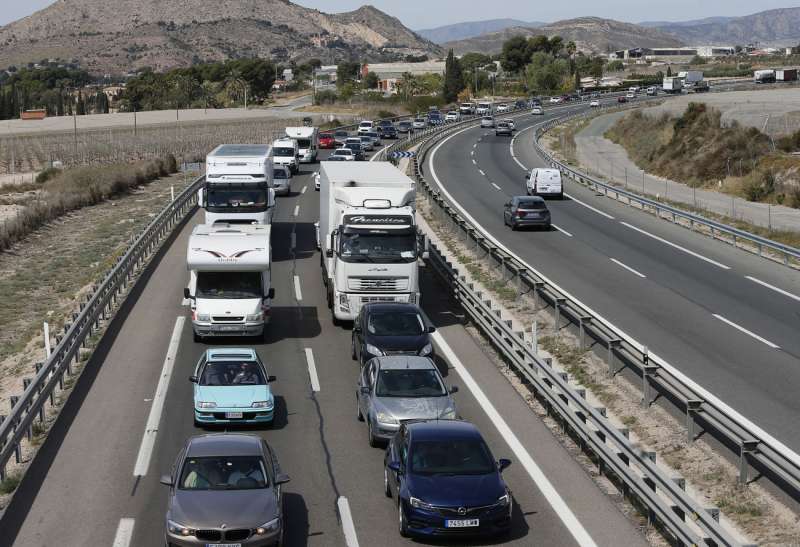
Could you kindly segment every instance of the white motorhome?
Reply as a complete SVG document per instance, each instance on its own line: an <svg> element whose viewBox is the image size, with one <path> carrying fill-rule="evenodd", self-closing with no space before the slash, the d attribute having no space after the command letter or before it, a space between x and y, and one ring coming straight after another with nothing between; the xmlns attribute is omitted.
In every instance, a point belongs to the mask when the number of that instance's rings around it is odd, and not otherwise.
<svg viewBox="0 0 800 547"><path fill-rule="evenodd" d="M332 311L334 324L344 320L353 320L364 304L371 302L402 302L419 303L419 277L417 263L418 254L415 217L415 183L389 162L350 163L346 162L322 162L320 170L320 216L318 241L322 254L323 279L326 286L328 303Z"/></svg>
<svg viewBox="0 0 800 547"><path fill-rule="evenodd" d="M205 224L223 223L266 224L271 223L275 202L275 192L273 186L273 166L272 149L269 145L257 144L223 144L211 151L206 158L205 183L198 193L199 202L205 210Z"/></svg>
<svg viewBox="0 0 800 547"><path fill-rule="evenodd" d="M187 250L187 268L190 273L188 287L184 289L184 297L190 300L194 338L197 343L205 337L230 336L262 336L269 319L274 290L271 286L271 270L270 225L244 225L217 224L195 226L190 237Z"/></svg>
<svg viewBox="0 0 800 547"><path fill-rule="evenodd" d="M528 195L547 196L557 197L563 200L563 190L561 174L559 170L546 168L533 168L530 173L526 175L526 190Z"/></svg>
<svg viewBox="0 0 800 547"><path fill-rule="evenodd" d="M480 116L487 115L491 115L493 112L493 106L491 102L479 102L476 110L476 114Z"/></svg>
<svg viewBox="0 0 800 547"><path fill-rule="evenodd" d="M285 136L272 142L273 156L274 164L287 166L294 175L299 171L299 151L298 142Z"/></svg>
<svg viewBox="0 0 800 547"><path fill-rule="evenodd" d="M297 143L299 160L302 163L316 163L319 146L319 132L317 127L310 127L304 126L302 127L286 127L285 131L287 137L293 140Z"/></svg>

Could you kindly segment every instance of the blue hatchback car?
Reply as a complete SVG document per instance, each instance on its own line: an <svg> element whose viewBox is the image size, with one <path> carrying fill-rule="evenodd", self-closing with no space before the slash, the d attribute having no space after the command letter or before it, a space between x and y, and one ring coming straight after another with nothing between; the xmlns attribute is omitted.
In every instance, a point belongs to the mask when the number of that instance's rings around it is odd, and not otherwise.
<svg viewBox="0 0 800 547"><path fill-rule="evenodd" d="M266 368L254 349L246 348L218 348L206 350L198 361L194 374L189 378L194 385L194 426L221 424L257 424L272 423L274 416L274 398L269 383L275 381L275 377L267 374Z"/></svg>
<svg viewBox="0 0 800 547"><path fill-rule="evenodd" d="M511 494L500 473L511 464L510 460L495 460L477 428L473 424L458 420L405 421L388 445L384 461L384 488L386 496L397 499L399 531L401 536L439 536L498 535L510 532L513 502Z"/></svg>

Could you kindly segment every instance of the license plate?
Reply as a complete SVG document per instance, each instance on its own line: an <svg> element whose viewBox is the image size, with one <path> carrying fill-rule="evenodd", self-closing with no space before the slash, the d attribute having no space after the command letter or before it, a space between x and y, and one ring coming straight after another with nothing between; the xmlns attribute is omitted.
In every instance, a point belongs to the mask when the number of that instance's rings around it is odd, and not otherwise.
<svg viewBox="0 0 800 547"><path fill-rule="evenodd" d="M456 528L475 527L479 527L479 519L466 519L462 520L445 520L445 528Z"/></svg>
<svg viewBox="0 0 800 547"><path fill-rule="evenodd" d="M239 331L241 327L234 325L224 325L220 327L219 326L220 331L230 332L235 331Z"/></svg>
<svg viewBox="0 0 800 547"><path fill-rule="evenodd" d="M215 543L211 544L206 544L205 547L241 547L241 543L226 543L222 544L218 543Z"/></svg>
<svg viewBox="0 0 800 547"><path fill-rule="evenodd" d="M226 412L225 415L226 419L239 419L243 418L243 413L241 412Z"/></svg>

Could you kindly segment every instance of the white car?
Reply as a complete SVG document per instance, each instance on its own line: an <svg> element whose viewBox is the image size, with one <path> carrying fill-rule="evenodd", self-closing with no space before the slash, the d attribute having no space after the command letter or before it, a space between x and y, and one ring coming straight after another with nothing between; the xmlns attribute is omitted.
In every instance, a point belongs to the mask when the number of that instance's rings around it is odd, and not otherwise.
<svg viewBox="0 0 800 547"><path fill-rule="evenodd" d="M366 120L361 121L357 130L358 134L363 134L374 130L374 125L372 121Z"/></svg>
<svg viewBox="0 0 800 547"><path fill-rule="evenodd" d="M355 161L355 156L352 150L348 148L339 148L333 152L332 156L344 157L345 161Z"/></svg>
<svg viewBox="0 0 800 547"><path fill-rule="evenodd" d="M287 196L291 194L291 181L292 175L290 169L284 165L274 165L273 170L273 185L276 195L285 195Z"/></svg>
<svg viewBox="0 0 800 547"><path fill-rule="evenodd" d="M455 111L450 111L446 114L445 118L445 122L456 122L460 120L460 113Z"/></svg>
<svg viewBox="0 0 800 547"><path fill-rule="evenodd" d="M507 118L506 119L502 119L501 122L507 123L510 127L512 131L515 131L516 129L515 124L513 119Z"/></svg>
<svg viewBox="0 0 800 547"><path fill-rule="evenodd" d="M543 115L544 113L543 109L539 106L534 106L531 111L532 115Z"/></svg>
<svg viewBox="0 0 800 547"><path fill-rule="evenodd" d="M599 107L600 105L600 101L596 99L594 99L590 101L590 107Z"/></svg>
<svg viewBox="0 0 800 547"><path fill-rule="evenodd" d="M321 176L319 172L316 172L314 175L315 190L318 191L320 190L320 182Z"/></svg>
<svg viewBox="0 0 800 547"><path fill-rule="evenodd" d="M562 102L562 98L560 97L555 96L550 98L550 103L553 104L557 104Z"/></svg>
<svg viewBox="0 0 800 547"><path fill-rule="evenodd" d="M373 151L375 145L374 140L370 136L366 134L362 134L360 137L360 143L363 150L368 151Z"/></svg>
<svg viewBox="0 0 800 547"><path fill-rule="evenodd" d="M417 129L425 129L427 126L427 122L425 118L417 118L413 120L412 124L412 128L416 130Z"/></svg>
<svg viewBox="0 0 800 547"><path fill-rule="evenodd" d="M494 128L495 126L495 121L493 117L491 116L484 116L481 120L480 127L483 128Z"/></svg>
<svg viewBox="0 0 800 547"><path fill-rule="evenodd" d="M507 104L503 103L502 103L498 105L496 111L499 113L509 112L509 107Z"/></svg>
<svg viewBox="0 0 800 547"><path fill-rule="evenodd" d="M630 91L626 94L626 98L629 99L635 99L636 97L636 93L631 91Z"/></svg>

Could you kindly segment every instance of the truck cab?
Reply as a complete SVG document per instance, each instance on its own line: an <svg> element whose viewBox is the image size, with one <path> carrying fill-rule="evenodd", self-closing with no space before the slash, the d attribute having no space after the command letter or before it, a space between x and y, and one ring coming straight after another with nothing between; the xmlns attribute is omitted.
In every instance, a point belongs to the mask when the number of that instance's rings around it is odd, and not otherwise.
<svg viewBox="0 0 800 547"><path fill-rule="evenodd" d="M288 166L292 174L296 174L299 170L299 149L296 141L287 137L273 141L272 145L273 151L273 160L275 164Z"/></svg>
<svg viewBox="0 0 800 547"><path fill-rule="evenodd" d="M271 224L275 203L275 192L273 184L273 168L272 149L269 145L253 144L225 144L219 146L207 155L205 181L204 185L198 192L198 202L205 210L205 223L210 225L216 223Z"/></svg>

